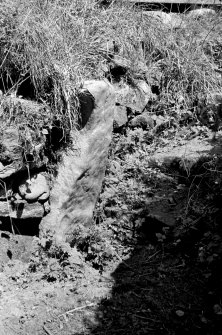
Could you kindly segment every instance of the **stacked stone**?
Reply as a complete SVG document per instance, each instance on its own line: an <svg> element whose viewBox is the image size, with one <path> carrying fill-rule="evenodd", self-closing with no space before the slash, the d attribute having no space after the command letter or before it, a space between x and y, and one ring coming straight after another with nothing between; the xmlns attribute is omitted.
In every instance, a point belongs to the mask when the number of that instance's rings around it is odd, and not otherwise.
<svg viewBox="0 0 222 335"><path fill-rule="evenodd" d="M37 136L33 127L29 127L27 122L26 129L23 124L23 139L21 139L21 124L14 122L12 118L8 118L4 117L4 113L1 113L0 142L0 218L7 217L15 219L38 218L42 218L45 213L49 211L49 205L48 201L50 192L47 174L42 172L37 172L45 165L44 148L46 139L43 133ZM28 103L24 99L13 98L13 103L17 104ZM28 101L31 110L33 104ZM24 128L27 131L24 135ZM27 145L31 143L33 145Z"/></svg>

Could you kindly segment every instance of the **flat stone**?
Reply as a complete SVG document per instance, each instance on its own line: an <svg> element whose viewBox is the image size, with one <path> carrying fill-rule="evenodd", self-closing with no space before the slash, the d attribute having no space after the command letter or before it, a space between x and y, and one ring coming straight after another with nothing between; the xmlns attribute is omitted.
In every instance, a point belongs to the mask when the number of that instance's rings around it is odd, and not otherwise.
<svg viewBox="0 0 222 335"><path fill-rule="evenodd" d="M168 198L165 199L163 198L158 201L152 201L154 202L149 205L149 217L154 218L159 221L164 225L169 226L174 226L178 217L178 211L179 213L178 206L173 207L171 206L170 206Z"/></svg>
<svg viewBox="0 0 222 335"><path fill-rule="evenodd" d="M0 201L0 217L9 217L17 219L38 218L42 218L44 215L44 210L43 206L39 203L33 203L21 202L13 203L4 201Z"/></svg>
<svg viewBox="0 0 222 335"><path fill-rule="evenodd" d="M212 152L214 148L213 144L208 141L210 140L204 139L199 139L195 138L189 141L186 141L186 144L182 145L175 145L174 143L170 143L166 146L156 151L149 159L149 165L152 166L162 167L161 166L169 167L174 161L181 162L181 168L184 168L187 172L197 163L200 158L209 156Z"/></svg>

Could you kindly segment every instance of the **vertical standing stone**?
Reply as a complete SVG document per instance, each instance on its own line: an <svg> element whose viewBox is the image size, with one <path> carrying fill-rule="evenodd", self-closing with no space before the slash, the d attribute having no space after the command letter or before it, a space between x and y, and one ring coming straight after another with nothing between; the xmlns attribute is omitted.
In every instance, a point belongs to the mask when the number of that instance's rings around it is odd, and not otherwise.
<svg viewBox="0 0 222 335"><path fill-rule="evenodd" d="M77 226L84 227L89 227L92 221L94 208L98 197L100 193L106 167L108 152L112 136L113 121L115 104L115 95L113 87L107 82L103 81L87 81L80 93L80 98L82 127L77 133L73 142L73 149L64 155L63 164L59 167L57 180L51 194L51 213L44 218L41 224L41 231L49 230L53 230L57 239L71 243L74 239L74 233Z"/></svg>

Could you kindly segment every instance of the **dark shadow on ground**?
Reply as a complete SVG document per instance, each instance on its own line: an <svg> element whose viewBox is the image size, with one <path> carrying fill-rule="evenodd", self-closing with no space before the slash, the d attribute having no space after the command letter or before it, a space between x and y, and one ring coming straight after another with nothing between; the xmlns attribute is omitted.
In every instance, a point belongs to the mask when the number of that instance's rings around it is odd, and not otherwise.
<svg viewBox="0 0 222 335"><path fill-rule="evenodd" d="M180 243L173 237L161 242L153 235L154 239L150 240L150 232L148 231L146 236L139 238L129 258L123 261L112 274L115 281L110 298L102 300L96 313L97 319L97 326L92 325L89 320L85 320L88 329L92 329L90 334L99 335L114 335L118 334L135 335L155 334L170 335L218 335L222 334L222 254L220 244L216 241L221 241L222 235L222 203L216 204L217 210L211 213L211 224L207 221L207 216L196 220L196 225L190 228L187 233L182 236ZM215 260L201 263L199 254L201 245L209 251L209 255L214 257L213 248L217 248ZM202 188L199 194L205 196L212 187L210 174L203 183L197 185ZM221 140L219 138L210 154L221 153ZM203 169L202 162L199 167ZM213 236L218 237L215 241Z"/></svg>
<svg viewBox="0 0 222 335"><path fill-rule="evenodd" d="M221 288L218 292L218 287L222 287L221 277L217 276L219 282L211 281L207 276L207 269L203 269L190 261L190 256L185 254L175 257L174 253L157 248L153 249L148 245L138 245L135 249L130 258L119 265L112 275L115 280L115 284L112 290L112 298L102 300L98 309L97 314L98 326L93 329L90 334L96 334L100 335L105 334L139 334L193 334L197 335L208 334L222 334L222 315L216 314L213 306L220 303L220 299L222 296ZM222 264L220 260L217 265L219 270Z"/></svg>
<svg viewBox="0 0 222 335"><path fill-rule="evenodd" d="M17 235L34 236L38 236L39 234L39 225L41 221L41 218L18 219L11 219L8 217L4 217L6 218L1 218L0 231L4 231L12 233L14 233Z"/></svg>

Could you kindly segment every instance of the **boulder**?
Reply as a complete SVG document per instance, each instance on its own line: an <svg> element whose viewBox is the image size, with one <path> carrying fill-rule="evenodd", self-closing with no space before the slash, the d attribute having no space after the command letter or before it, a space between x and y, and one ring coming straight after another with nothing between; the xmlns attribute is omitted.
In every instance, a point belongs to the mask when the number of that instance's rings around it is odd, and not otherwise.
<svg viewBox="0 0 222 335"><path fill-rule="evenodd" d="M0 201L0 217L10 217L14 219L20 219L37 218L41 218L43 217L45 212L44 208L41 204L37 202L28 204L28 203L24 201L22 202L18 201L13 203L5 201Z"/></svg>
<svg viewBox="0 0 222 335"><path fill-rule="evenodd" d="M115 87L116 97L116 101L117 105L124 106L131 109L131 110L136 111L142 113L148 102L153 99L153 95L151 89L151 88L146 82L142 80L138 80L135 84L135 87L130 86L126 84L116 84Z"/></svg>
<svg viewBox="0 0 222 335"><path fill-rule="evenodd" d="M73 147L68 152L63 154L63 160L58 169L58 175L51 193L51 212L42 220L40 230L40 236L47 230L54 231L57 240L71 243L75 238L75 234L79 229L91 226L94 209L101 190L102 184L104 178L109 147L111 142L115 105L115 93L113 88L108 82L102 81L87 81L84 85L80 93L80 102L81 106L80 110L82 122L82 128L74 134Z"/></svg>

